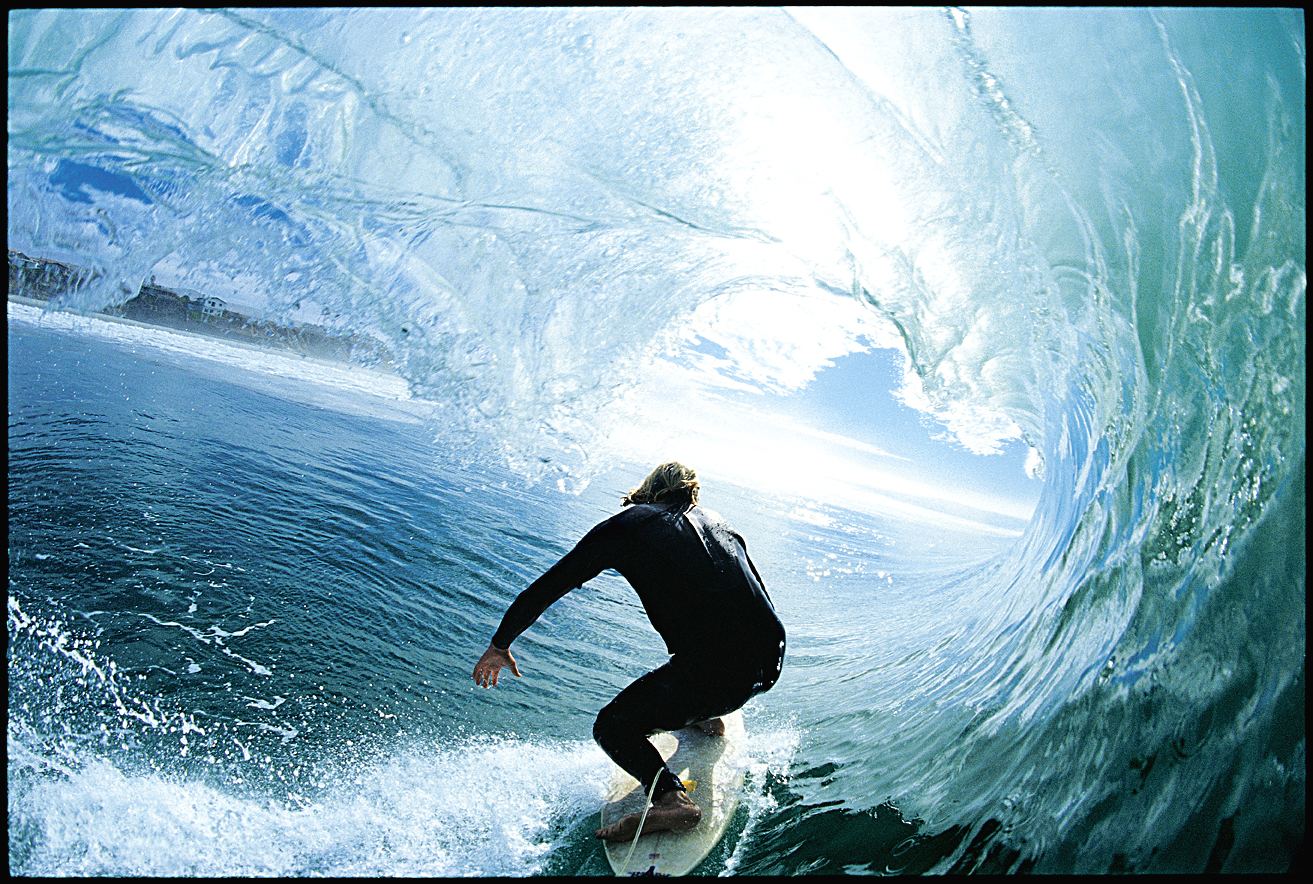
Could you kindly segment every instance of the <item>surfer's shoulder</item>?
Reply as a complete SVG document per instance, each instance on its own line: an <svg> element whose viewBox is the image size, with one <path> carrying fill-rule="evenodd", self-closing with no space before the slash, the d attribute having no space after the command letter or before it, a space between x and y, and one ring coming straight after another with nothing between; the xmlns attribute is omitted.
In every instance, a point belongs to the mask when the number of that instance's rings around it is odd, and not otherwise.
<svg viewBox="0 0 1313 884"><path fill-rule="evenodd" d="M693 509L700 513L707 522L725 524L724 518L717 512L704 507L700 505L694 505Z"/></svg>
<svg viewBox="0 0 1313 884"><path fill-rule="evenodd" d="M633 504L626 507L609 520L622 524L634 524L646 521L652 518L667 514L671 511L671 507L667 505L653 504Z"/></svg>
<svg viewBox="0 0 1313 884"><path fill-rule="evenodd" d="M605 526L623 529L644 525L656 519L686 512L690 510L697 510L696 506L661 504L632 504L600 524L598 528Z"/></svg>
<svg viewBox="0 0 1313 884"><path fill-rule="evenodd" d="M641 523L663 513L666 508L647 504L635 504L626 507L598 524L590 531L588 535L598 535L617 530L622 530Z"/></svg>

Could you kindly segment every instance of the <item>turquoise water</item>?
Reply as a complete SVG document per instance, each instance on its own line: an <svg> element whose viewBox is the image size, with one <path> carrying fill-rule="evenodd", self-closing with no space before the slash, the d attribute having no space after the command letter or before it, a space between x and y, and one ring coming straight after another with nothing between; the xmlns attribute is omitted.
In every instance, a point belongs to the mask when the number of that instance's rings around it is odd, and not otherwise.
<svg viewBox="0 0 1313 884"><path fill-rule="evenodd" d="M1303 16L1284 10L973 10L109 11L10 13L8 248L95 269L99 277L63 305L84 312L127 300L145 280L215 294L260 315L377 337L392 353L396 374L9 305L9 804L11 869L30 874L506 874L607 872L590 832L608 764L587 736L595 709L661 655L632 594L613 574L566 598L521 640L522 681L476 692L467 673L511 597L605 514L661 451L688 457L706 476L706 500L745 534L791 634L784 678L746 710L753 759L744 811L703 873L1279 870L1301 854L1304 828L1305 69ZM902 376L895 393L826 382L837 359L892 347ZM948 443L914 442L878 414L909 408ZM1019 476L1012 482L963 479L962 449Z"/></svg>

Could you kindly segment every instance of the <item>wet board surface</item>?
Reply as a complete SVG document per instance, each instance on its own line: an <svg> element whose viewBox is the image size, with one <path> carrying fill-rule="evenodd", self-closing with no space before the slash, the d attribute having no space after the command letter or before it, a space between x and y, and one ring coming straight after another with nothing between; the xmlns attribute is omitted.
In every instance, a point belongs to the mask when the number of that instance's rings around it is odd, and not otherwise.
<svg viewBox="0 0 1313 884"><path fill-rule="evenodd" d="M618 875L683 875L693 870L720 841L738 804L744 776L741 754L746 735L741 711L725 717L726 733L723 737L709 736L694 728L654 735L651 739L671 767L683 781L697 783L687 791L703 812L697 828L684 832L664 831L641 835L635 848L631 840L605 844L608 861ZM607 825L632 812L641 813L646 804L646 795L637 781L616 767L601 816L602 825ZM625 866L632 847L632 857Z"/></svg>

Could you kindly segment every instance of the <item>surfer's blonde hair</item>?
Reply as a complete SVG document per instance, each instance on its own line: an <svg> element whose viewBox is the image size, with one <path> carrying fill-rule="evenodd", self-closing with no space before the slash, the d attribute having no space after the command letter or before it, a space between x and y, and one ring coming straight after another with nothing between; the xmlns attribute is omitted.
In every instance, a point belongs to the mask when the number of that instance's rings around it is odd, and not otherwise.
<svg viewBox="0 0 1313 884"><path fill-rule="evenodd" d="M694 470L678 462L668 462L655 468L640 485L623 498L623 505L667 503L683 503L694 504L698 501L699 483Z"/></svg>

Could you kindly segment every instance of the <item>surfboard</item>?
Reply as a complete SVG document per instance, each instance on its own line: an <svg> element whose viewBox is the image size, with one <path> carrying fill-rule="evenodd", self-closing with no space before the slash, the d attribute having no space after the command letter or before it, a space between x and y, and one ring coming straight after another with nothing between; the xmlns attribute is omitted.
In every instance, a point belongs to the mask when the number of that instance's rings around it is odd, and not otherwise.
<svg viewBox="0 0 1313 884"><path fill-rule="evenodd" d="M651 739L671 768L687 785L689 796L701 807L702 817L697 827L685 832L663 831L639 835L636 847L631 840L604 843L607 857L617 875L644 875L675 876L688 874L706 857L721 839L738 804L744 776L741 754L746 735L741 712L737 711L723 718L727 730L723 737L709 736L694 728L656 734ZM617 767L614 772L601 816L601 825L607 825L632 812L642 812L647 803L644 789L635 779Z"/></svg>

